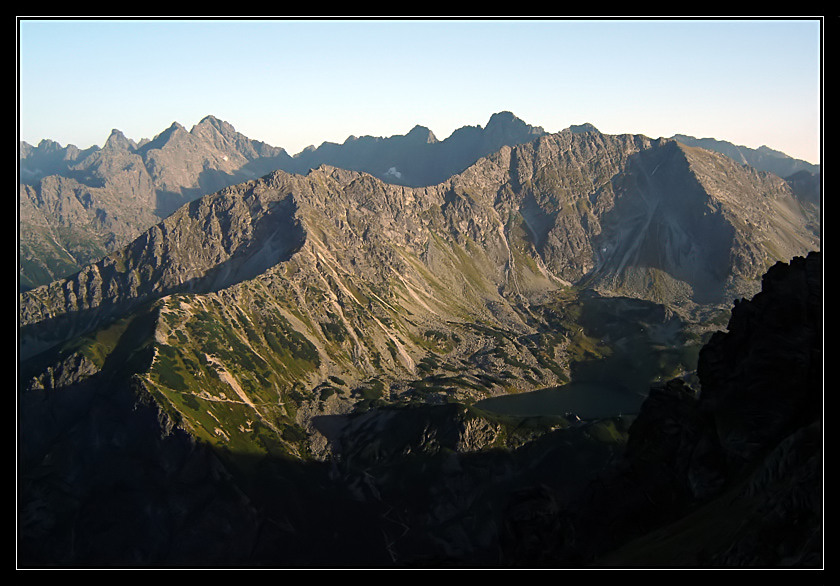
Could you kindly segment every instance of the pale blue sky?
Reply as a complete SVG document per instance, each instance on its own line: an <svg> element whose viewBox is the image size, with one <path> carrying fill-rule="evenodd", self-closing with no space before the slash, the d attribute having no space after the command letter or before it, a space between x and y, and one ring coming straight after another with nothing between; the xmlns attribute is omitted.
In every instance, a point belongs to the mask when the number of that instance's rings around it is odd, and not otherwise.
<svg viewBox="0 0 840 586"><path fill-rule="evenodd" d="M245 135L285 149L291 154L325 141L342 142L350 135L388 136L407 133L416 123L430 128L440 140L464 125L485 125L492 114L507 109L529 123L553 132L588 121L607 134L640 133L654 138L679 133L726 140L753 148L764 145L812 162L819 162L821 121L821 24L820 20L679 21L608 20L335 20L183 21L161 20L38 20L22 18L19 22L19 89L20 139L36 145L43 137L84 148L103 144L113 127L135 140L153 137L176 121L188 129L209 113L228 122Z"/></svg>

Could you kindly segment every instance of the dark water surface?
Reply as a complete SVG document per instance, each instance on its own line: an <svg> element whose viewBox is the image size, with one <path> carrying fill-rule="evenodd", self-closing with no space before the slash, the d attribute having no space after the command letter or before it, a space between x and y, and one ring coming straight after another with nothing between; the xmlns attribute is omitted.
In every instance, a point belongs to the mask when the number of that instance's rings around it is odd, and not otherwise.
<svg viewBox="0 0 840 586"><path fill-rule="evenodd" d="M495 414L524 417L549 416L563 416L572 412L584 420L605 418L637 413L645 397L618 385L599 382L573 382L565 385L518 394L487 398L476 403L476 407Z"/></svg>

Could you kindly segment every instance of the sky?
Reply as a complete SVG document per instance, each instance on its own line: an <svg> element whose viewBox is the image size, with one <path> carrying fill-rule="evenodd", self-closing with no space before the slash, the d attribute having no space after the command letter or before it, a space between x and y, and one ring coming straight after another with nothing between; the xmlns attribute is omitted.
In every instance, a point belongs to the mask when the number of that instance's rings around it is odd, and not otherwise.
<svg viewBox="0 0 840 586"><path fill-rule="evenodd" d="M350 136L387 136L407 134L416 124L428 127L440 141L462 126L485 126L492 114L508 110L524 121L552 133L587 121L606 134L634 133L656 138L679 134L720 139L753 148L763 145L813 163L820 163L822 119L822 23L821 19L683 20L519 18L443 19L311 19L281 18L250 20L86 19L42 19L18 17L19 139L36 146L43 138L82 148L103 144L114 128L137 141L155 136L176 122L189 129L208 114L224 120L244 135L295 154L307 146L344 141Z"/></svg>

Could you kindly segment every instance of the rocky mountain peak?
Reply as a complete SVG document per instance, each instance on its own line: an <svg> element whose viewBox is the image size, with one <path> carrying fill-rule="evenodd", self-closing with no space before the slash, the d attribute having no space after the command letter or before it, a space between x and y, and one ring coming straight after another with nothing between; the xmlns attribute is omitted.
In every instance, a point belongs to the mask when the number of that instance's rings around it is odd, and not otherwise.
<svg viewBox="0 0 840 586"><path fill-rule="evenodd" d="M154 149L160 149L168 145L172 141L178 138L179 136L187 133L186 129L181 124L176 121L171 124L167 129L157 135L143 146L143 150L147 152Z"/></svg>
<svg viewBox="0 0 840 586"><path fill-rule="evenodd" d="M212 115L208 115L203 118L191 131L192 134L198 134L204 127L209 127L214 129L224 136L233 136L238 134L233 125L228 122L219 119Z"/></svg>
<svg viewBox="0 0 840 586"><path fill-rule="evenodd" d="M117 151L118 150L131 151L135 150L137 146L135 142L127 138L123 133L123 132L117 129L113 129L105 143L103 148Z"/></svg>
<svg viewBox="0 0 840 586"><path fill-rule="evenodd" d="M486 129L492 128L496 126L514 125L517 126L528 126L526 123L509 111L502 111L497 113L492 114L485 128Z"/></svg>
<svg viewBox="0 0 840 586"><path fill-rule="evenodd" d="M503 111L492 115L484 129L485 134L491 137L498 138L511 138L529 135L539 136L545 133L544 128L531 126L508 111Z"/></svg>
<svg viewBox="0 0 840 586"><path fill-rule="evenodd" d="M573 125L569 126L567 130L572 133L576 134L590 132L600 132L593 124L589 123L584 123L579 125Z"/></svg>
<svg viewBox="0 0 840 586"><path fill-rule="evenodd" d="M38 143L37 148L44 153L60 151L64 148L56 141L49 139L43 139Z"/></svg>
<svg viewBox="0 0 840 586"><path fill-rule="evenodd" d="M412 129L406 136L407 139L418 142L428 144L432 144L438 142L437 138L429 128L419 125L415 125Z"/></svg>
<svg viewBox="0 0 840 586"><path fill-rule="evenodd" d="M208 114L200 120L198 124L202 124L207 123L215 126L220 127L224 125L229 125L229 123L218 118L212 114Z"/></svg>
<svg viewBox="0 0 840 586"><path fill-rule="evenodd" d="M173 121L173 123L163 132L165 133L172 134L179 130L186 132L185 127L177 121Z"/></svg>
<svg viewBox="0 0 840 586"><path fill-rule="evenodd" d="M62 147L58 142L48 139L42 139L36 148L23 141L20 143L19 160L20 179L22 183L31 183L36 182L46 175L59 174L67 171L68 167L85 154L73 145ZM86 152L95 152L99 148L93 147Z"/></svg>
<svg viewBox="0 0 840 586"><path fill-rule="evenodd" d="M759 153L764 155L768 155L780 157L789 158L789 156L775 149L773 149L765 145L761 145L755 150Z"/></svg>

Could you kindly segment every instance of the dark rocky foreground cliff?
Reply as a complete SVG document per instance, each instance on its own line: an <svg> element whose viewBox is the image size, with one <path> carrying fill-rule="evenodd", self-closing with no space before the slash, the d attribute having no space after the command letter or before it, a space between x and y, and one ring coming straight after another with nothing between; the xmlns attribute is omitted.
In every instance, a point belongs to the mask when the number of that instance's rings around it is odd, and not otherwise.
<svg viewBox="0 0 840 586"><path fill-rule="evenodd" d="M559 560L605 566L761 567L821 567L823 562L823 365L822 264L819 252L772 267L762 280L762 291L749 301L736 302L727 331L716 333L701 351L698 364L699 388L693 389L678 378L653 389L629 431L628 446L621 461L589 487L584 497L572 507L548 507L546 501L527 500L530 516L523 523L513 522L510 561L553 565ZM529 535L535 547L523 546L517 536Z"/></svg>
<svg viewBox="0 0 840 586"><path fill-rule="evenodd" d="M677 378L653 388L638 414L546 428L545 422L523 419L513 425L461 404L393 406L348 416L317 418L336 455L326 462L257 457L211 448L182 430L157 403L131 385L124 372L142 368L151 357L131 344L146 338L155 326L153 319L134 319L104 364L90 368L91 376L62 385L62 367L51 366L52 384L21 394L19 455L18 564L22 566L484 567L821 567L823 562L822 297L821 253L774 265L764 276L760 293L735 305L726 331L715 333L699 354L696 386ZM85 365L65 364L68 373Z"/></svg>

